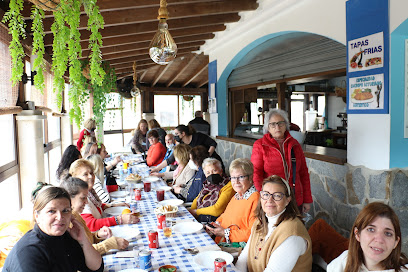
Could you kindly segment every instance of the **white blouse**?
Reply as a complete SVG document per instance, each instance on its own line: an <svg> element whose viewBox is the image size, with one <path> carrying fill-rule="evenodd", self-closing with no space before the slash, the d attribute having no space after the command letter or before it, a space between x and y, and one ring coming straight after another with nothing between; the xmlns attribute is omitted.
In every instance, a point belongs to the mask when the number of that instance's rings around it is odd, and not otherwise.
<svg viewBox="0 0 408 272"><path fill-rule="evenodd" d="M297 236L290 236L272 253L269 260L266 268L264 271L270 272L277 271L282 272L291 271L295 265L299 257L305 253L307 249L307 241L301 237ZM252 237L250 237L247 244L241 253L235 266L238 270L243 272L247 272L248 249L251 247L250 241ZM270 217L266 215L268 219L268 232L265 237L265 241L268 239L276 228L275 225L279 217L285 210L280 213L274 216ZM284 262L281 260L285 260Z"/></svg>
<svg viewBox="0 0 408 272"><path fill-rule="evenodd" d="M330 263L327 267L327 272L343 272L345 268L347 262L348 250L346 250L338 257L331 262ZM372 271L370 272L395 272L395 269L387 269L389 270L384 270ZM364 264L363 264L360 270L360 272L362 272L371 271L369 270L367 269ZM408 272L408 269L403 267L401 267L401 271L406 272Z"/></svg>

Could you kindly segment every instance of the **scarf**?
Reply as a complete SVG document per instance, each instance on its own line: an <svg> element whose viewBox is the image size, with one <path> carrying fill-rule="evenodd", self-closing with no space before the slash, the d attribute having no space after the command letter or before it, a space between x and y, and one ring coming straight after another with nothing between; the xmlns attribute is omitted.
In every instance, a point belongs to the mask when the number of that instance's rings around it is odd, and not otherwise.
<svg viewBox="0 0 408 272"><path fill-rule="evenodd" d="M99 198L94 189L93 188L89 190L88 195L88 200L90 200L95 206L96 207L102 211L102 202Z"/></svg>
<svg viewBox="0 0 408 272"><path fill-rule="evenodd" d="M230 181L229 177L224 174L223 176L224 180L219 184L216 185L212 184L207 180L206 179L203 183L203 187L198 197L197 202L197 209L212 206L218 201L220 190Z"/></svg>

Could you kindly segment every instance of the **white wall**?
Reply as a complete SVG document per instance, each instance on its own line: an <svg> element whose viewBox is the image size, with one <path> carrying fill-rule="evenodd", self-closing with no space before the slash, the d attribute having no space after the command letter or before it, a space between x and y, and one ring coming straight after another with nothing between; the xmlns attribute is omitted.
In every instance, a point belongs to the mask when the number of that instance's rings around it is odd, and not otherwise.
<svg viewBox="0 0 408 272"><path fill-rule="evenodd" d="M341 112L345 112L346 106L346 102L345 104L341 97L332 96L328 96L328 107L329 111L328 118L328 126L333 129L335 129L339 126L343 126L342 125L341 119L336 116Z"/></svg>
<svg viewBox="0 0 408 272"><path fill-rule="evenodd" d="M285 1L275 0L258 0L259 6L257 11L240 13L242 17L239 23L229 24L226 31L216 34L215 38L209 41L201 48L204 53L210 56L210 61L217 60L218 78L234 57L245 47L259 38L271 34L286 31L298 31L309 32L325 36L342 43L346 45L346 0L289 0ZM348 162L352 165L363 165L372 169L388 169L390 158L390 115L364 115L356 114L348 116ZM390 32L408 17L408 0L390 0Z"/></svg>

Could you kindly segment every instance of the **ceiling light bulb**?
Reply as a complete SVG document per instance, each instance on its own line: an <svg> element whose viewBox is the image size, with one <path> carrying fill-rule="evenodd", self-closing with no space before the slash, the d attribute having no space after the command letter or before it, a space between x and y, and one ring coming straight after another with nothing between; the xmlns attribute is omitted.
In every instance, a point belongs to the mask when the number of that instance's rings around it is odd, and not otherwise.
<svg viewBox="0 0 408 272"><path fill-rule="evenodd" d="M177 46L173 39L168 30L168 26L165 19L160 19L158 27L158 30L152 40L149 47L149 54L152 60L156 63L161 65L165 65L175 59L177 52Z"/></svg>

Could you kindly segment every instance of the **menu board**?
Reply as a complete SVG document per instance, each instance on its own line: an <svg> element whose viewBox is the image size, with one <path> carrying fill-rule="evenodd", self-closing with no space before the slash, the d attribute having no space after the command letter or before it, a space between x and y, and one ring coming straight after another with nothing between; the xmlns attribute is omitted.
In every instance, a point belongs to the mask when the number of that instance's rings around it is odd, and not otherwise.
<svg viewBox="0 0 408 272"><path fill-rule="evenodd" d="M357 71L363 71L383 67L384 55L384 45L383 32L382 32L371 35L352 40L348 42L349 55L349 60L348 62L349 68L348 72L351 73Z"/></svg>
<svg viewBox="0 0 408 272"><path fill-rule="evenodd" d="M384 74L374 74L376 75L371 75L359 77L349 78L349 98L348 96L349 104L349 109L384 109L384 96L382 91L384 84Z"/></svg>

